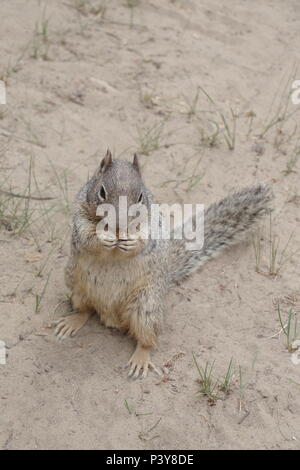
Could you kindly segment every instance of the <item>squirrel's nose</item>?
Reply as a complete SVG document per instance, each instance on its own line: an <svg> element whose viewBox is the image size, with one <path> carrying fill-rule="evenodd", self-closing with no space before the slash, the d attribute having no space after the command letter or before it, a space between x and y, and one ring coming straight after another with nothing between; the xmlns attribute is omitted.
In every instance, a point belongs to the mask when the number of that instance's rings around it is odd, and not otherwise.
<svg viewBox="0 0 300 470"><path fill-rule="evenodd" d="M116 231L116 236L118 240L122 241L126 241L128 239L127 234L128 233Z"/></svg>
<svg viewBox="0 0 300 470"><path fill-rule="evenodd" d="M128 235L126 230L122 229L118 226L116 226L116 238L121 241L124 240L126 241L128 239Z"/></svg>
<svg viewBox="0 0 300 470"><path fill-rule="evenodd" d="M120 224L118 220L116 222L116 230L115 235L116 233L116 238L119 240L128 240L127 231L123 225L123 228Z"/></svg>
<svg viewBox="0 0 300 470"><path fill-rule="evenodd" d="M118 241L120 238L120 234L121 236L120 232L120 228L118 224L116 225L115 234Z"/></svg>

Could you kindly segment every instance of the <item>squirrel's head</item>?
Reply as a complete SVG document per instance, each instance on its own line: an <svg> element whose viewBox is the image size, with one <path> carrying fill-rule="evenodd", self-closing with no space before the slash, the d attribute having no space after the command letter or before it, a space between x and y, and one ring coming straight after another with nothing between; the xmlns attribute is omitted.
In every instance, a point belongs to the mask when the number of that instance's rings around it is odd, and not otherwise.
<svg viewBox="0 0 300 470"><path fill-rule="evenodd" d="M121 224L119 218L124 210L120 201L122 196L126 198L127 209L134 205L147 206L143 208L149 208L151 195L144 185L142 178L137 155L134 155L132 162L114 159L109 149L106 154L89 183L89 187L87 193L87 205L86 209L90 216L90 220L100 221L104 217L98 216L101 211L101 205L104 211L108 204L114 207L116 216L116 227L117 237L119 237L119 232ZM134 217L128 217L127 222L129 226Z"/></svg>
<svg viewBox="0 0 300 470"><path fill-rule="evenodd" d="M133 162L118 160L114 160L110 151L109 149L102 160L93 177L93 183L87 195L87 202L94 205L98 205L104 203L111 204L117 208L120 196L126 196L128 201L128 205L141 204L146 203L147 196L145 186L143 182L137 155L134 153Z"/></svg>

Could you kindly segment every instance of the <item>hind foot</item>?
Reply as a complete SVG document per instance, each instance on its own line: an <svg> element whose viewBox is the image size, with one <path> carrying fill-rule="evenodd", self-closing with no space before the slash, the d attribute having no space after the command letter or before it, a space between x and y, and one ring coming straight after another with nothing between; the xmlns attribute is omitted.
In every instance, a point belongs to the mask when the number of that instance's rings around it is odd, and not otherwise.
<svg viewBox="0 0 300 470"><path fill-rule="evenodd" d="M128 372L128 377L137 378L139 377L141 372L141 377L143 378L147 377L149 367L153 369L156 374L162 377L162 373L150 360L150 348L143 347L142 345L138 344L134 353L125 367L130 367L129 374Z"/></svg>

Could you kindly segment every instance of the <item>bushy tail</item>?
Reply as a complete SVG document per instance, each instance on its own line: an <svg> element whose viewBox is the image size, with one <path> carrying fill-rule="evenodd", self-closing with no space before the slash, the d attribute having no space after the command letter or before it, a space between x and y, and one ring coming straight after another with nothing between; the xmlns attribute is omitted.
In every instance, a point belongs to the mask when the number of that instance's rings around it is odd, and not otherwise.
<svg viewBox="0 0 300 470"><path fill-rule="evenodd" d="M266 214L273 196L271 188L267 185L259 184L255 186L246 188L238 192L231 194L220 201L209 206L205 212L204 223L204 244L201 250L186 250L184 241L175 240L171 248L171 258L172 270L171 274L172 282L177 282L182 280L187 277L211 258L222 252L225 248L236 244L245 238L246 233L260 217Z"/></svg>

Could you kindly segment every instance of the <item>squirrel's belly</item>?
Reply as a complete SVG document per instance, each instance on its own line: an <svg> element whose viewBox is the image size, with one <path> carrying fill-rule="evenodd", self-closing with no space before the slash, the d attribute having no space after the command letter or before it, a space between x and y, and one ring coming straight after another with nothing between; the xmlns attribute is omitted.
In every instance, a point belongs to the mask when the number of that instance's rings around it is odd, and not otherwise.
<svg viewBox="0 0 300 470"><path fill-rule="evenodd" d="M76 277L80 284L80 290L89 303L97 312L100 316L102 322L108 327L127 328L123 321L123 312L127 312L137 296L138 292L145 286L145 277L141 271L133 265L129 269L127 265L123 263L104 263L94 257L87 257L86 255L79 260L77 267L77 275Z"/></svg>

